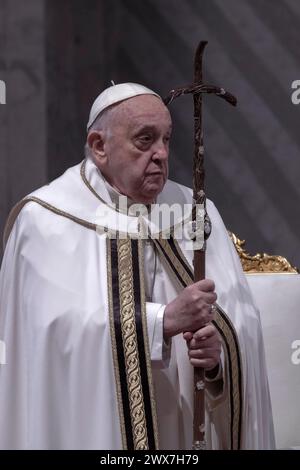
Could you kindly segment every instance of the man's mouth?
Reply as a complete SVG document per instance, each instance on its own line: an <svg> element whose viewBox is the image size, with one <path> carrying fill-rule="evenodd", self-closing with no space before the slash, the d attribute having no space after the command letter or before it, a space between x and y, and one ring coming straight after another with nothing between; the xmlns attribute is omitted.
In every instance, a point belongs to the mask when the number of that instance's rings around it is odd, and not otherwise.
<svg viewBox="0 0 300 470"><path fill-rule="evenodd" d="M164 174L160 171L155 171L157 172L152 172L147 174L147 176L161 176Z"/></svg>

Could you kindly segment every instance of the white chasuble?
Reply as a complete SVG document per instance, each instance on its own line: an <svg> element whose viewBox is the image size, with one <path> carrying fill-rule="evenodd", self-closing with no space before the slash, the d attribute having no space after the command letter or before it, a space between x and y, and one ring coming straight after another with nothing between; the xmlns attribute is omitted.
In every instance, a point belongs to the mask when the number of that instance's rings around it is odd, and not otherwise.
<svg viewBox="0 0 300 470"><path fill-rule="evenodd" d="M107 231L116 229L116 214L118 221L118 230L138 235L140 219L115 210L111 190L93 163L89 160L72 168L52 183L34 192L14 208L7 223L5 252L1 269L0 288L0 340L6 344L6 364L0 365L0 449L111 449L134 448L191 449L193 410L193 369L189 364L186 343L179 334L168 345L163 342L163 308L187 285L192 282L192 250L187 250L183 240L156 238L149 242L135 239L124 241L108 240ZM208 200L208 210L213 227L207 250L207 277L215 281L219 307L216 324L222 336L222 375L215 381L207 383L206 437L209 448L269 449L274 447L273 425L259 313L255 307L237 255L215 206ZM191 203L191 190L168 180L157 202L182 205ZM125 321L112 316L119 311L125 312Z"/></svg>

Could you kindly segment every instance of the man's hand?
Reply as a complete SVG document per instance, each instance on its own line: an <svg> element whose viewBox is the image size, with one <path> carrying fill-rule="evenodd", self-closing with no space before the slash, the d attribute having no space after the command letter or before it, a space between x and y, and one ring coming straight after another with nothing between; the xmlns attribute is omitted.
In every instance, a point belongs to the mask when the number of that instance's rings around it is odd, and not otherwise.
<svg viewBox="0 0 300 470"><path fill-rule="evenodd" d="M166 306L164 314L164 338L167 339L180 333L187 331L197 331L212 320L212 304L217 301L217 296L214 291L215 287L214 281L207 279L197 282L187 287L171 302Z"/></svg>
<svg viewBox="0 0 300 470"><path fill-rule="evenodd" d="M187 343L189 356L191 365L195 367L199 367L210 370L216 367L220 362L221 346L221 338L215 326L211 323L193 333L189 332L185 332L183 336Z"/></svg>

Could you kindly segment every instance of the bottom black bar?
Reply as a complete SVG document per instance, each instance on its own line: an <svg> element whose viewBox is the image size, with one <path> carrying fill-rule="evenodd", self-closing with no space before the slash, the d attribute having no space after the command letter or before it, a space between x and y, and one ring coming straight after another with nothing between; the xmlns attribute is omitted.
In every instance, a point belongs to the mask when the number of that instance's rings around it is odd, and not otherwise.
<svg viewBox="0 0 300 470"><path fill-rule="evenodd" d="M248 465L259 463L288 465L299 462L299 455L296 450L261 451L203 451L199 452L189 451L155 451L157 452L141 451L130 452L122 451L73 451L67 450L65 451L1 451L0 456L1 464L5 463L32 464L42 465L43 463L52 464L70 465L70 464L86 466L91 464L99 468L104 465L112 465L125 468L135 468L146 465L183 465L194 466L206 463L210 465L215 464L221 464L223 469L224 464L237 464L244 463Z"/></svg>

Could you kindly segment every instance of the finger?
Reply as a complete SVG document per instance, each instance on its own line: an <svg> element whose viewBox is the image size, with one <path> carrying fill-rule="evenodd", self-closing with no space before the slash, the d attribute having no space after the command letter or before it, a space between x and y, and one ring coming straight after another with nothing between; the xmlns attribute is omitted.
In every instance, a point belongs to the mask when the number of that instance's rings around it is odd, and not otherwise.
<svg viewBox="0 0 300 470"><path fill-rule="evenodd" d="M213 336L203 340L197 340L194 338L190 340L188 345L189 349L201 349L213 347L221 347L221 343L218 337Z"/></svg>
<svg viewBox="0 0 300 470"><path fill-rule="evenodd" d="M204 302L211 305L212 304L214 304L217 300L217 296L216 292L203 292L202 290L201 294L202 294L201 296Z"/></svg>
<svg viewBox="0 0 300 470"><path fill-rule="evenodd" d="M184 332L183 334L183 338L187 341L191 341L193 337L193 333L191 332Z"/></svg>
<svg viewBox="0 0 300 470"><path fill-rule="evenodd" d="M204 340L210 337L214 336L218 336L219 334L216 328L212 323L208 323L208 324L204 326L195 332L194 333L193 338L199 341Z"/></svg>
<svg viewBox="0 0 300 470"><path fill-rule="evenodd" d="M205 359L220 359L221 349L217 348L206 348L204 349L197 349L195 350L189 349L188 354L190 358Z"/></svg>
<svg viewBox="0 0 300 470"><path fill-rule="evenodd" d="M213 369L218 363L218 361L213 359L197 359L193 358L189 360L191 361L190 362L193 367L200 367L206 369Z"/></svg>
<svg viewBox="0 0 300 470"><path fill-rule="evenodd" d="M215 282L209 279L202 279L204 280L199 281L194 284L198 289L204 292L213 292L215 289Z"/></svg>
<svg viewBox="0 0 300 470"><path fill-rule="evenodd" d="M201 302L200 302L198 306L197 307L197 311L195 314L195 322L196 322L194 327L193 330L196 331L203 328L214 320L214 313L212 310L212 305Z"/></svg>

